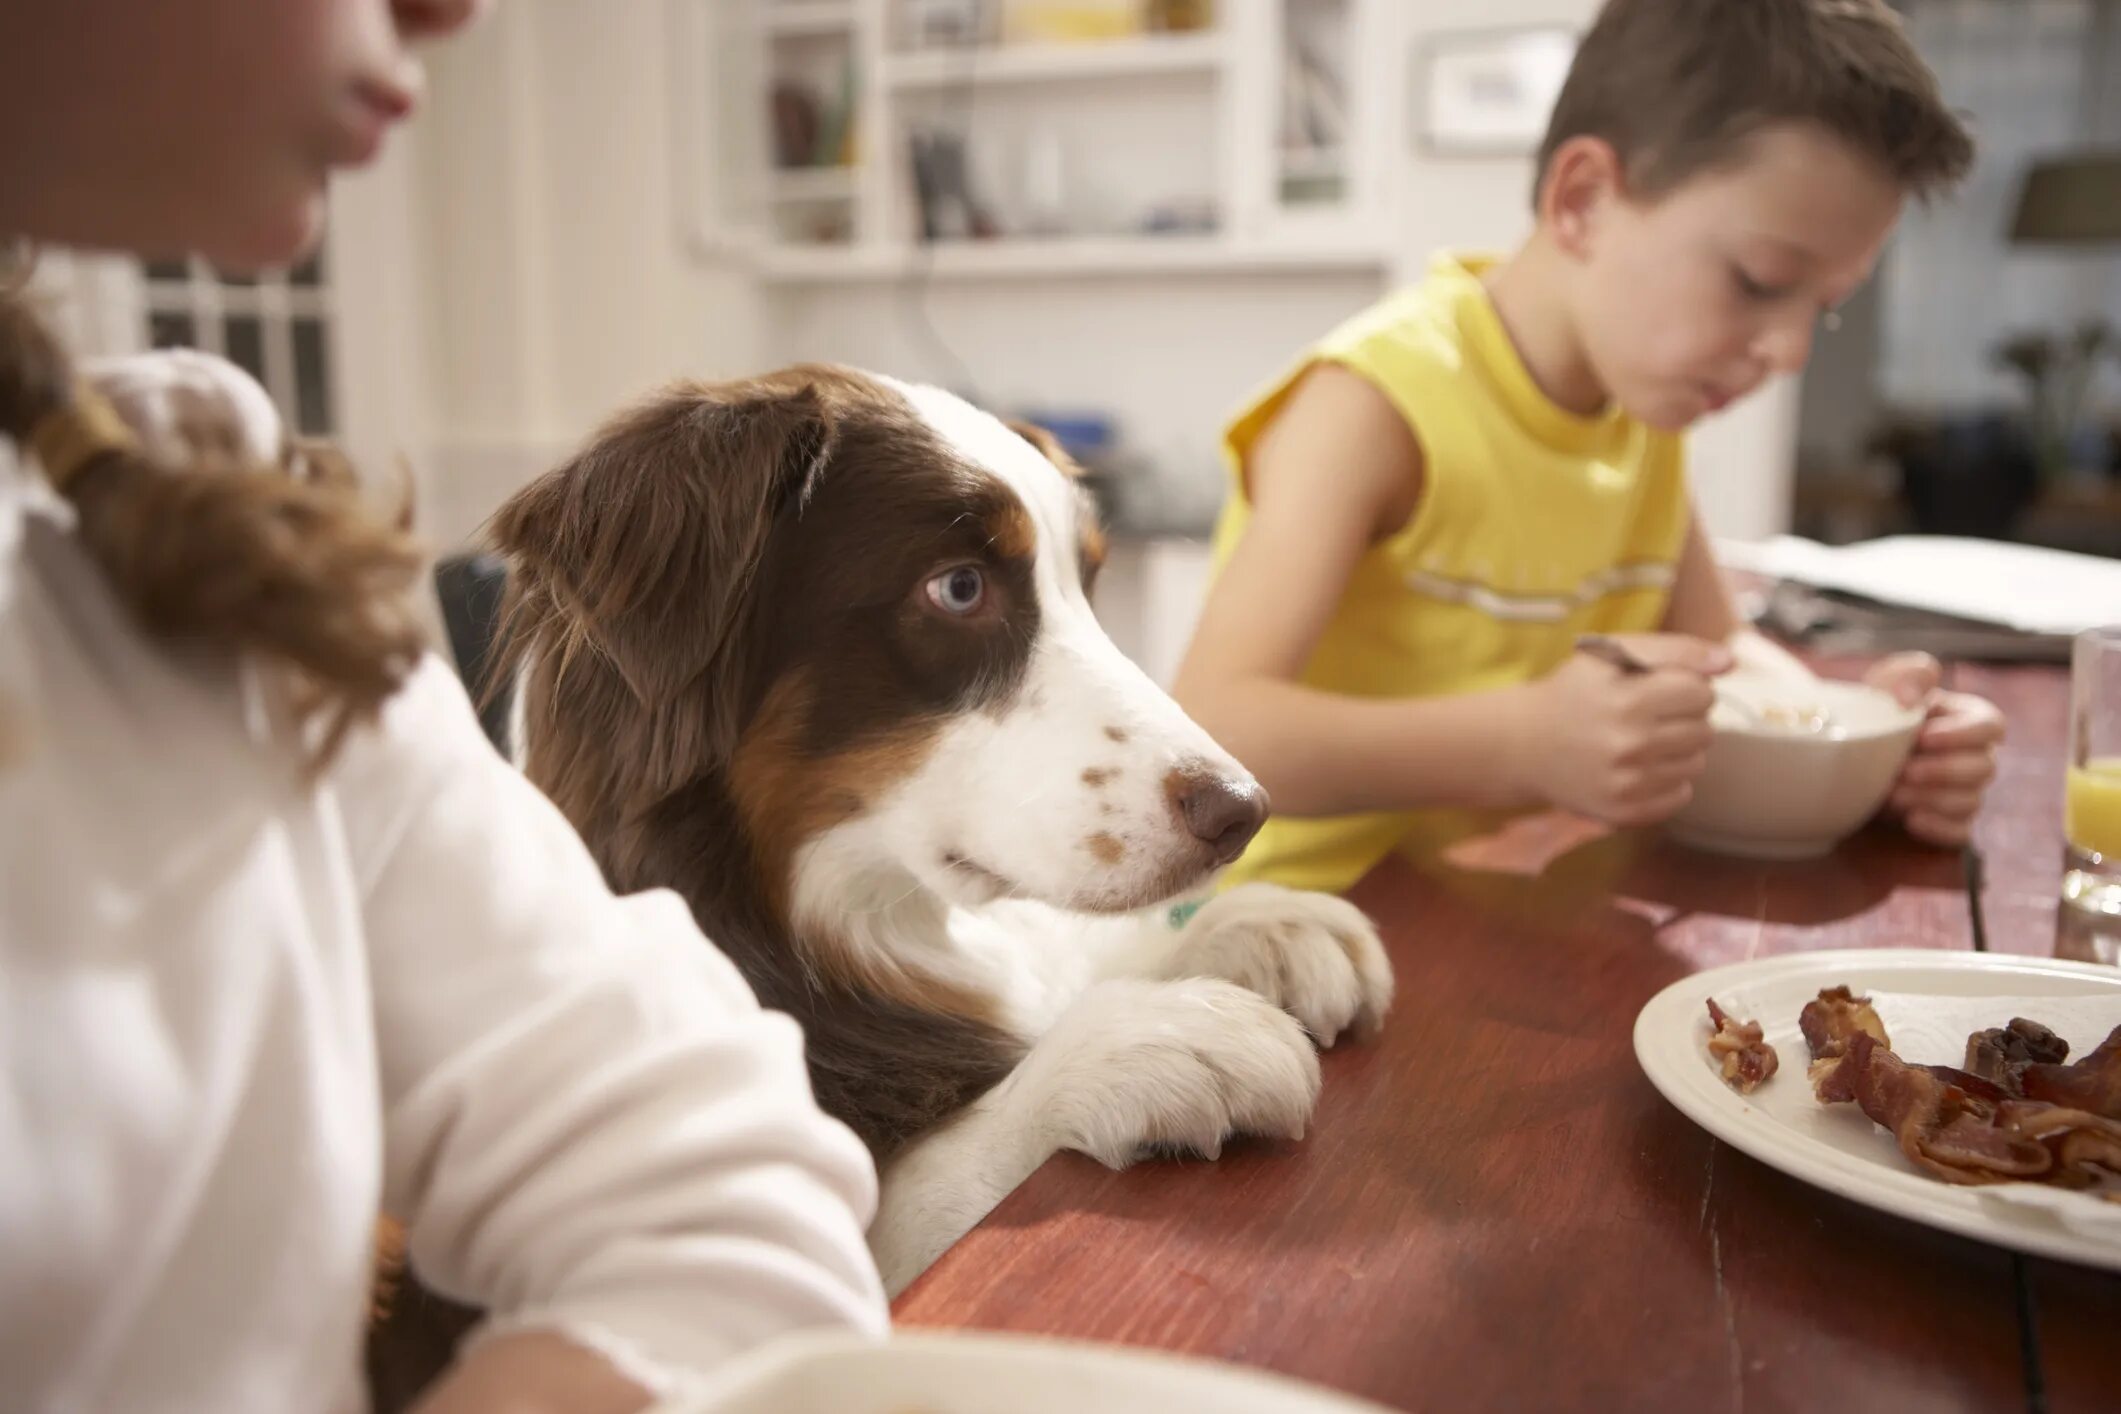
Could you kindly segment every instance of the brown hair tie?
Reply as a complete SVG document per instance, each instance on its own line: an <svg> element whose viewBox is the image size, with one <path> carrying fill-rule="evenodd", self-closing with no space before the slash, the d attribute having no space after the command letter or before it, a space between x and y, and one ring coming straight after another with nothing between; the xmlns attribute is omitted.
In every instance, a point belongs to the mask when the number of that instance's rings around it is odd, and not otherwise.
<svg viewBox="0 0 2121 1414"><path fill-rule="evenodd" d="M52 485L64 494L74 479L90 464L108 454L137 451L138 440L106 397L84 385L76 385L69 401L38 418L25 443Z"/></svg>

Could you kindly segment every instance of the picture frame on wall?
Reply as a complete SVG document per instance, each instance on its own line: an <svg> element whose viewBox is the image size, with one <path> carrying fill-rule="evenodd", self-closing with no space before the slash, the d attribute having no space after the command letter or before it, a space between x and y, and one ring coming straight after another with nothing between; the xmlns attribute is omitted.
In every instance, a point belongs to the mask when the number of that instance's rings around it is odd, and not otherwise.
<svg viewBox="0 0 2121 1414"><path fill-rule="evenodd" d="M1520 156L1536 152L1578 44L1577 32L1563 25L1481 30L1435 36L1417 50L1415 82L1409 87L1416 100L1416 145L1433 155L1475 157Z"/></svg>

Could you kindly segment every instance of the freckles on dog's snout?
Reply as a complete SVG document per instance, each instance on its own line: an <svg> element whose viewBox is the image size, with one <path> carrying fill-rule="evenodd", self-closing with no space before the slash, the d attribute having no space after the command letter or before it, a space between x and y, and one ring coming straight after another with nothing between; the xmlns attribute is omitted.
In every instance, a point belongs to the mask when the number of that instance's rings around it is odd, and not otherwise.
<svg viewBox="0 0 2121 1414"><path fill-rule="evenodd" d="M1116 867L1125 857L1125 847L1117 837L1108 831L1100 831L1086 837L1084 844L1091 855L1102 864Z"/></svg>
<svg viewBox="0 0 2121 1414"><path fill-rule="evenodd" d="M1211 848L1218 865L1228 864L1238 858L1267 820L1269 804L1265 791L1248 776L1232 776L1203 764L1173 769L1164 779L1165 796L1191 835Z"/></svg>

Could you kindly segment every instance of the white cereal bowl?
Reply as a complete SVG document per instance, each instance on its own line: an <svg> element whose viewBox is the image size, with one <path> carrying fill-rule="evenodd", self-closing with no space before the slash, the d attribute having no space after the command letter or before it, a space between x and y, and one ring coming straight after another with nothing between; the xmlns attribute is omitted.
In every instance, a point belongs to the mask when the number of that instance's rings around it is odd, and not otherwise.
<svg viewBox="0 0 2121 1414"><path fill-rule="evenodd" d="M1914 745L1926 713L1902 706L1885 691L1859 684L1819 681L1775 690L1731 686L1732 695L1757 708L1825 711L1832 726L1813 733L1748 718L1736 707L1721 701L1711 716L1713 739L1692 800L1667 826L1668 832L1682 843L1712 852L1762 860L1798 860L1823 856L1864 825L1884 805Z"/></svg>

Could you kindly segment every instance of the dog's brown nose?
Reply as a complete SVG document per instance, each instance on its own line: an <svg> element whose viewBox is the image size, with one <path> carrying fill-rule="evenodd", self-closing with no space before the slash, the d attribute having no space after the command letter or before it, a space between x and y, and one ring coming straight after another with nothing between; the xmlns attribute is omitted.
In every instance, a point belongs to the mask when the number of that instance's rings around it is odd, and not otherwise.
<svg viewBox="0 0 2121 1414"><path fill-rule="evenodd" d="M1167 794L1191 835L1212 847L1218 866L1236 860L1258 832L1268 816L1269 804L1265 791L1247 776L1233 777L1205 770L1181 770L1172 772L1166 781Z"/></svg>

